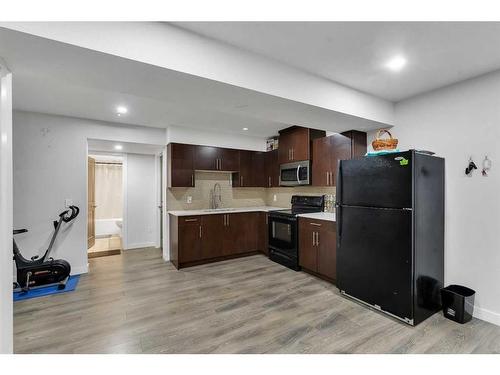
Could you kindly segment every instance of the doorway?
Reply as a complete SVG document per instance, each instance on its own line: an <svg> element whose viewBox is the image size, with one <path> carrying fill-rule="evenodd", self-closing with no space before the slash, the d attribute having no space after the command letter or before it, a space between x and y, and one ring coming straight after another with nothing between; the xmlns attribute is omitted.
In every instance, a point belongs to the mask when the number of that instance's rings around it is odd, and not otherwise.
<svg viewBox="0 0 500 375"><path fill-rule="evenodd" d="M123 157L114 155L98 154L93 154L88 156L88 256L90 258L120 254L122 250L123 224Z"/></svg>

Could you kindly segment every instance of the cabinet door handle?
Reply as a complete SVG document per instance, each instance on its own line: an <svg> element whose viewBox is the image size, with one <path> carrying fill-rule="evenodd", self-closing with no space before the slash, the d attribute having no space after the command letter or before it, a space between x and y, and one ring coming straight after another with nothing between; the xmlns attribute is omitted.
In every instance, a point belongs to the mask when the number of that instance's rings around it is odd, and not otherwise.
<svg viewBox="0 0 500 375"><path fill-rule="evenodd" d="M333 186L333 172L330 172L330 185Z"/></svg>
<svg viewBox="0 0 500 375"><path fill-rule="evenodd" d="M269 175L268 180L268 186L271 187L271 178Z"/></svg>
<svg viewBox="0 0 500 375"><path fill-rule="evenodd" d="M240 186L243 186L243 176L240 176Z"/></svg>
<svg viewBox="0 0 500 375"><path fill-rule="evenodd" d="M319 232L316 232L316 246L319 246Z"/></svg>
<svg viewBox="0 0 500 375"><path fill-rule="evenodd" d="M191 186L194 187L194 174L192 174L191 179Z"/></svg>
<svg viewBox="0 0 500 375"><path fill-rule="evenodd" d="M198 221L198 219L185 219L185 222L194 222Z"/></svg>
<svg viewBox="0 0 500 375"><path fill-rule="evenodd" d="M328 187L329 183L329 172L326 172L326 184Z"/></svg>
<svg viewBox="0 0 500 375"><path fill-rule="evenodd" d="M317 226L319 227L323 225L322 224L316 223L311 222L310 225Z"/></svg>
<svg viewBox="0 0 500 375"><path fill-rule="evenodd" d="M312 245L314 248L315 244L315 232L312 232Z"/></svg>
<svg viewBox="0 0 500 375"><path fill-rule="evenodd" d="M222 170L222 159L219 159L219 170Z"/></svg>
<svg viewBox="0 0 500 375"><path fill-rule="evenodd" d="M294 160L294 148L292 148L292 160Z"/></svg>
<svg viewBox="0 0 500 375"><path fill-rule="evenodd" d="M200 224L199 229L199 237L201 240L202 236L202 227Z"/></svg>
<svg viewBox="0 0 500 375"><path fill-rule="evenodd" d="M230 220L230 216L228 213L227 215L227 226L230 226L230 221L229 218Z"/></svg>

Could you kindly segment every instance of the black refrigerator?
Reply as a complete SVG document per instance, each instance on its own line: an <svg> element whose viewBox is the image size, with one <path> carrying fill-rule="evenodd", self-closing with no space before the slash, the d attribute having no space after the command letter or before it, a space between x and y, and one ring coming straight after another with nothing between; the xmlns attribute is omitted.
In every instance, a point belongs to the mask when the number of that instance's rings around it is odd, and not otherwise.
<svg viewBox="0 0 500 375"><path fill-rule="evenodd" d="M343 294L411 325L420 323L440 309L440 289L443 285L444 271L444 210L445 166L444 159L413 150L377 156L369 156L358 159L340 161L338 166L336 215L337 223L337 286Z"/></svg>

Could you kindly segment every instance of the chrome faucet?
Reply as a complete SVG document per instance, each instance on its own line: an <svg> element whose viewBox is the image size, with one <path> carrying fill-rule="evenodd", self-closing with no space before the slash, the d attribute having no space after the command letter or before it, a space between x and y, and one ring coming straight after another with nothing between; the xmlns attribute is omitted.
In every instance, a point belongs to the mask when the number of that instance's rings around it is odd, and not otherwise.
<svg viewBox="0 0 500 375"><path fill-rule="evenodd" d="M215 183L213 188L210 193L211 195L211 207L209 208L215 209L220 208L222 205L221 191L221 187L219 183Z"/></svg>

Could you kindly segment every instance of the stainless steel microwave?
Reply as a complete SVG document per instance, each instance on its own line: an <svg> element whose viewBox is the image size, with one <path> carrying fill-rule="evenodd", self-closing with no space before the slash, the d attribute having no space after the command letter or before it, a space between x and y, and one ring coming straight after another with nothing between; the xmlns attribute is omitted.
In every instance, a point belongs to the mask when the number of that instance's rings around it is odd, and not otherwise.
<svg viewBox="0 0 500 375"><path fill-rule="evenodd" d="M307 161L302 161L290 163L282 164L280 166L280 186L289 186L310 185L310 160L305 160Z"/></svg>

